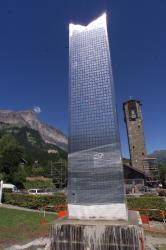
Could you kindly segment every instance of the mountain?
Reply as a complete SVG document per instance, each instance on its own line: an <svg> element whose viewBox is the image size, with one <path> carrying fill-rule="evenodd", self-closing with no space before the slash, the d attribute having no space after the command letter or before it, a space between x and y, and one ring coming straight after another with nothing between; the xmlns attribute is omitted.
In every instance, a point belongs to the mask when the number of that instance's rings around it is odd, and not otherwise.
<svg viewBox="0 0 166 250"><path fill-rule="evenodd" d="M9 110L0 110L0 123L3 124L8 124L12 126L23 127L31 128L32 129L38 132L44 141L46 143L53 144L65 150L67 150L67 142L68 144L67 138L60 130L49 125L39 120L36 113L32 110L22 111L17 112Z"/></svg>
<svg viewBox="0 0 166 250"><path fill-rule="evenodd" d="M164 165L165 164L166 166L166 150L157 150L155 151L151 154L148 156L153 157L157 158L158 163Z"/></svg>

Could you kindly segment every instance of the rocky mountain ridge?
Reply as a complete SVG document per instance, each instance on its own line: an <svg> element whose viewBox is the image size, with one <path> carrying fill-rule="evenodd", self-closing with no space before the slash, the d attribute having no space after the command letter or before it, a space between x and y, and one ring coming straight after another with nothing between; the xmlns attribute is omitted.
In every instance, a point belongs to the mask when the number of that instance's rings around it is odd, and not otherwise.
<svg viewBox="0 0 166 250"><path fill-rule="evenodd" d="M0 123L8 124L14 126L23 127L25 126L35 130L38 131L45 143L53 144L65 150L67 150L67 143L68 145L67 137L58 129L43 122L39 120L36 113L32 110L22 111L17 111L4 110L0 110Z"/></svg>
<svg viewBox="0 0 166 250"><path fill-rule="evenodd" d="M153 157L157 158L158 163L161 164L166 165L166 150L162 149L164 150L155 150L151 155L150 153L149 157Z"/></svg>

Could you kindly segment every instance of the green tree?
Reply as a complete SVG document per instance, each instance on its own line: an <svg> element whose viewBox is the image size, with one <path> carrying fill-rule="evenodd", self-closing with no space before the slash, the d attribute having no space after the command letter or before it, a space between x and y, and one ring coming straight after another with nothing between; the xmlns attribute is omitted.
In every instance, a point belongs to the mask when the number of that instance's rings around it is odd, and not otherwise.
<svg viewBox="0 0 166 250"><path fill-rule="evenodd" d="M12 135L5 135L0 138L0 172L4 175L5 173L5 177L7 181L9 181L11 180L13 175L17 170L21 160L21 158L23 158L24 151L22 146L19 145L16 140Z"/></svg>
<svg viewBox="0 0 166 250"><path fill-rule="evenodd" d="M14 184L19 188L24 188L24 184L23 184L26 180L27 173L26 172L23 166L19 166L17 170L18 171L15 171L12 175L12 183Z"/></svg>
<svg viewBox="0 0 166 250"><path fill-rule="evenodd" d="M166 165L159 165L159 169L160 179L163 184L166 184Z"/></svg>

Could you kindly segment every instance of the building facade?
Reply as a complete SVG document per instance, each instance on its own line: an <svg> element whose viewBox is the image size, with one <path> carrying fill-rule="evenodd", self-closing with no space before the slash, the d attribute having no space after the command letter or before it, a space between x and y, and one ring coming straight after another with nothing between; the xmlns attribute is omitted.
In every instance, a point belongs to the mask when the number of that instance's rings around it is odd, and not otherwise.
<svg viewBox="0 0 166 250"><path fill-rule="evenodd" d="M116 110L115 103L115 98L112 73L111 61L107 28L106 14L104 14L96 20L85 26L70 24L69 29L69 73L70 77L69 86L69 137L68 196L68 209L70 218L85 219L95 218L98 219L126 219L127 217L124 190L123 170Z"/></svg>

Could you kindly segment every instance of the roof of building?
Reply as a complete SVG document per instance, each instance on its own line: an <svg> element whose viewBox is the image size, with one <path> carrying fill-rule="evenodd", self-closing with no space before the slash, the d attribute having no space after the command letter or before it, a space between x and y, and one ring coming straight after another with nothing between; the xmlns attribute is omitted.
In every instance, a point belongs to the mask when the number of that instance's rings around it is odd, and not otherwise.
<svg viewBox="0 0 166 250"><path fill-rule="evenodd" d="M143 175L145 178L149 177L149 175L143 171L137 168L132 166L129 164L126 163L122 165L125 167L127 167L134 171L139 173Z"/></svg>

